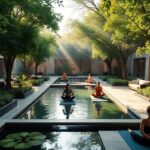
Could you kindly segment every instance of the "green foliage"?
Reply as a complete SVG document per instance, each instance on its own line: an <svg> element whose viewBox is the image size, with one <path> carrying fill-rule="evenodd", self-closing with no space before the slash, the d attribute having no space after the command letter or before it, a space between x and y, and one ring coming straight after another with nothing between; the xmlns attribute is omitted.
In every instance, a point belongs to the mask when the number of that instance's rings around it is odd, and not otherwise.
<svg viewBox="0 0 150 150"><path fill-rule="evenodd" d="M146 54L144 53L149 54L150 54L150 41L148 41L146 42L144 47L138 47L137 51L137 55Z"/></svg>
<svg viewBox="0 0 150 150"><path fill-rule="evenodd" d="M150 98L150 86L147 87L139 89L138 90L137 92L142 95Z"/></svg>
<svg viewBox="0 0 150 150"><path fill-rule="evenodd" d="M4 139L0 140L0 146L4 148L19 149L19 150L24 149L29 149L35 146L37 146L42 145L46 137L46 136L39 132L19 132L21 133L16 133L8 134Z"/></svg>
<svg viewBox="0 0 150 150"><path fill-rule="evenodd" d="M61 19L60 15L54 12L53 4L54 2L53 1L41 0L34 1L28 0L21 0L23 1L17 0L8 1L4 0L1 0L0 4L2 4L0 10L0 52L4 57L5 64L6 68L6 86L7 88L11 88L11 73L14 61L17 55L25 54L29 52L32 48L33 44L33 38L35 34L34 29L38 28L39 27L46 27L51 29L51 30L56 32L58 29L58 23ZM63 3L60 1L62 0L56 2L59 4Z"/></svg>
<svg viewBox="0 0 150 150"><path fill-rule="evenodd" d="M48 81L50 79L49 76L43 76L41 77L45 80L43 81Z"/></svg>
<svg viewBox="0 0 150 150"><path fill-rule="evenodd" d="M114 45L112 43L110 37L111 37L109 33L103 31L103 26L105 22L103 18L94 14L95 13L90 13L85 17L83 22L73 22L74 29L75 28L79 28L77 29L81 32L78 32L78 36L79 36L84 39L88 39L88 42L91 47L92 51L92 56L94 57L98 57L103 59L110 58L114 58L118 57L118 53L117 53L118 48ZM91 19L92 21L92 22L90 21ZM76 37L78 38L80 37ZM81 42L83 42L82 40Z"/></svg>
<svg viewBox="0 0 150 150"><path fill-rule="evenodd" d="M107 19L105 26L105 30L106 30L112 33L112 38L113 42L118 44L119 43L126 48L126 46L133 49L138 49L138 53L149 53L149 46L147 47L149 39L150 39L150 31L149 33L150 27L150 23L149 25L150 20L149 15L150 4L147 0L139 1L141 0L134 1L136 0L119 0L121 1L115 0L109 0L110 4L109 8L104 5L108 2L104 1L103 2L101 6L101 7L105 12L105 16Z"/></svg>
<svg viewBox="0 0 150 150"><path fill-rule="evenodd" d="M114 86L127 86L128 84L128 80L116 79L107 79L108 83L109 83Z"/></svg>
<svg viewBox="0 0 150 150"><path fill-rule="evenodd" d="M4 91L0 91L0 107L1 107L9 103L13 100L13 95L8 92Z"/></svg>
<svg viewBox="0 0 150 150"><path fill-rule="evenodd" d="M20 88L26 85L29 85L30 84L27 76L23 74L24 75L21 75L17 77L15 82L18 86Z"/></svg>
<svg viewBox="0 0 150 150"><path fill-rule="evenodd" d="M14 95L14 98L20 99L18 98L24 98L33 92L32 87L33 86L25 85L24 86L20 88L21 87L13 87L10 92L10 93ZM26 94L27 92L31 92L28 94Z"/></svg>
<svg viewBox="0 0 150 150"><path fill-rule="evenodd" d="M107 81L109 79L118 79L118 77L117 76L105 75L100 75L102 76L98 77L104 81Z"/></svg>
<svg viewBox="0 0 150 150"><path fill-rule="evenodd" d="M31 82L33 86L39 86L44 83L44 79L43 78L40 78L36 79L32 79Z"/></svg>

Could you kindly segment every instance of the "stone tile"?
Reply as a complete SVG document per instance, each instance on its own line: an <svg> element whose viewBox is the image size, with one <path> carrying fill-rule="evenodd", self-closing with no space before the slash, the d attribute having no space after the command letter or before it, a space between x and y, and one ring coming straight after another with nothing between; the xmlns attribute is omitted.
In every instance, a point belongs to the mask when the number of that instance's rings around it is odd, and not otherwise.
<svg viewBox="0 0 150 150"><path fill-rule="evenodd" d="M99 131L99 133L103 143L106 150L131 150L130 148L122 138L118 132L116 131Z"/></svg>

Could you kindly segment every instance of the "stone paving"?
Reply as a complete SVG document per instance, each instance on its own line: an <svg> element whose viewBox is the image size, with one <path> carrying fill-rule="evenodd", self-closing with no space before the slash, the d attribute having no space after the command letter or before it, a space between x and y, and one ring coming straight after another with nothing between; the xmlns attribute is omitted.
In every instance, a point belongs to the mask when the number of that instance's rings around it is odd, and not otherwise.
<svg viewBox="0 0 150 150"><path fill-rule="evenodd" d="M149 106L150 104L149 100L142 97L137 94L136 91L134 91L130 89L126 86L112 86L106 82L103 81L96 77L94 78L98 81L100 81L101 85L102 86L104 91L106 94L107 95L117 103L121 105L120 106L127 108L127 110L129 109L133 111L141 118L145 118L147 117L147 113L146 112L147 106Z"/></svg>

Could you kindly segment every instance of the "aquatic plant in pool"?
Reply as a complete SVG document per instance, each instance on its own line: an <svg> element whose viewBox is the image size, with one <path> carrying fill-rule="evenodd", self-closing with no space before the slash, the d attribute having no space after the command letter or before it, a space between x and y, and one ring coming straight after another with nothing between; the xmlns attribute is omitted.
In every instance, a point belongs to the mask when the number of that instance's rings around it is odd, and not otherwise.
<svg viewBox="0 0 150 150"><path fill-rule="evenodd" d="M93 91L89 88L78 88L72 87L76 98L75 97L76 105L71 105L69 109L66 105L60 105L61 95L63 90L64 89L59 87L55 88L49 88L49 89L45 94L40 97L36 104L35 104L25 113L18 118L29 119L68 119L66 113L63 112L69 110L73 112L69 114L69 119L125 119L132 118L127 114L126 114L119 109L111 100L100 102L92 102L91 98L90 96Z"/></svg>
<svg viewBox="0 0 150 150"><path fill-rule="evenodd" d="M20 133L15 133L9 134L2 140L0 142L0 147L12 150L13 149L17 150L24 149L29 149L36 146L42 145L46 136L39 132L18 132Z"/></svg>

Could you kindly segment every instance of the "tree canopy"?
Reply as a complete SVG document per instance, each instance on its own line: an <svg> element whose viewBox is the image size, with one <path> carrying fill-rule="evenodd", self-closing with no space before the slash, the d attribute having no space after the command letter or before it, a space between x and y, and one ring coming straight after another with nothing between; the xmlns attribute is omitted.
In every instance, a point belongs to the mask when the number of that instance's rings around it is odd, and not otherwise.
<svg viewBox="0 0 150 150"><path fill-rule="evenodd" d="M6 83L7 88L11 88L10 80L11 82L11 73L13 64L15 59L17 55L24 54L25 54L32 49L33 43L34 30L40 27L45 27L50 29L55 32L59 29L58 24L58 23L61 19L61 16L54 11L53 3L57 3L53 1L43 0L31 0L33 1L25 0L10 0L12 1L5 0L1 0L0 4L2 4L0 10L0 20L2 20L2 23L0 23L0 52L4 57L5 64L6 68ZM60 1L62 0L56 2L59 4L63 3Z"/></svg>

